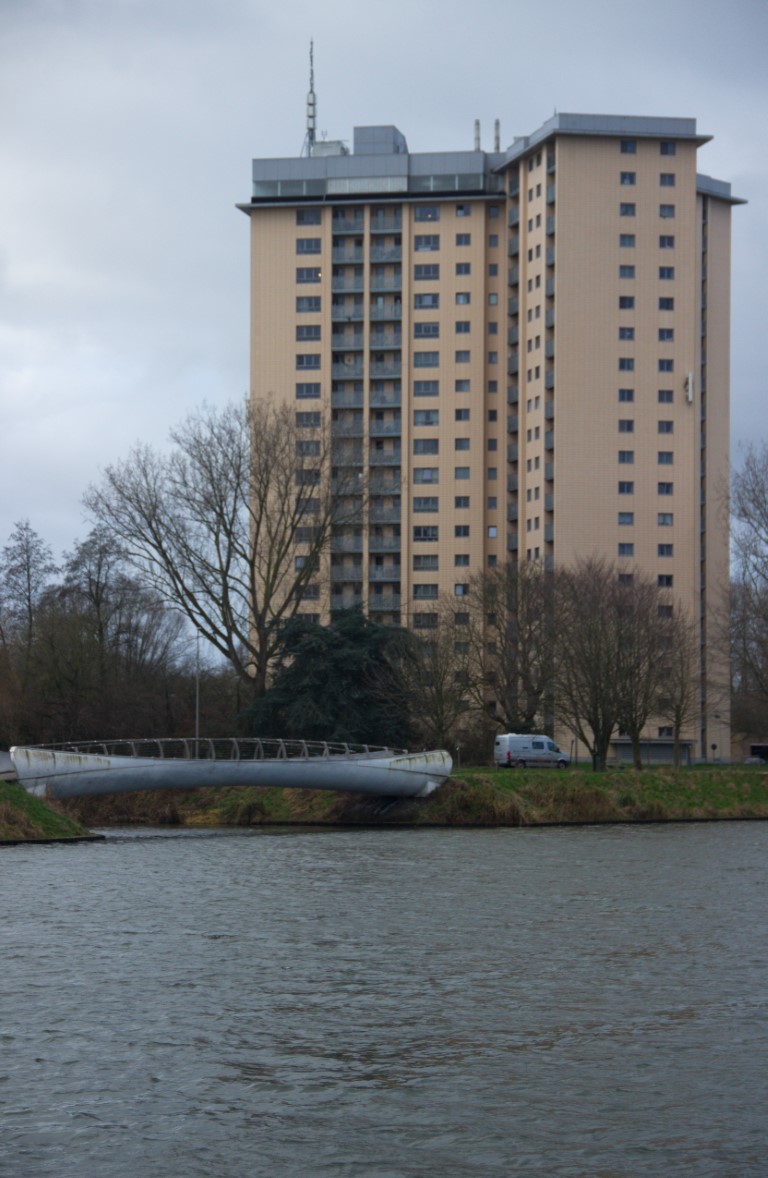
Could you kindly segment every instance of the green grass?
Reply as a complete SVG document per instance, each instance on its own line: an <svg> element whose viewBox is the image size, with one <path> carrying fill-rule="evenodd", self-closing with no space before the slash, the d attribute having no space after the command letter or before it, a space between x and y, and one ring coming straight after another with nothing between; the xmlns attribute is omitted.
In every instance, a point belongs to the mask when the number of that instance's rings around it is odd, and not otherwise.
<svg viewBox="0 0 768 1178"><path fill-rule="evenodd" d="M28 793L19 784L0 780L0 841L31 841L43 839L61 839L86 837L90 832L72 818L48 805L40 799Z"/></svg>
<svg viewBox="0 0 768 1178"><path fill-rule="evenodd" d="M564 771L535 769L515 770L463 766L427 800L386 800L318 791L242 788L207 789L169 793L151 793L76 800L65 804L66 812L88 826L137 823L206 826L251 826L271 824L366 825L508 826L572 823L660 821L708 819L768 818L768 769L757 766L704 766L676 771L668 768L610 770L600 775L583 766Z"/></svg>

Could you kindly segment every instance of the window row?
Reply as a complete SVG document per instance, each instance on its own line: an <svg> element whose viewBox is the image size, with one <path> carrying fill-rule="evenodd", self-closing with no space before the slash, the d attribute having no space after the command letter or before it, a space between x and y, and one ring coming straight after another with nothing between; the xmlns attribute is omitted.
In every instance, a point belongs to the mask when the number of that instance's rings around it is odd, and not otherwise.
<svg viewBox="0 0 768 1178"><path fill-rule="evenodd" d="M634 310L636 306L635 296L631 295L620 295L618 299L618 304L619 310ZM664 296L658 297L658 310L663 311L674 311L674 297ZM675 276L673 271L672 277Z"/></svg>
<svg viewBox="0 0 768 1178"><path fill-rule="evenodd" d="M618 455L618 460L619 464L628 465L634 464L635 458L635 452L632 450L619 450ZM671 451L659 451L657 454L657 465L674 465L674 453Z"/></svg>
<svg viewBox="0 0 768 1178"><path fill-rule="evenodd" d="M630 542L619 542L617 553L618 557L634 557L634 544ZM669 557L673 557L674 553L674 545L671 543L659 543L657 546L657 556L661 558Z"/></svg>
<svg viewBox="0 0 768 1178"><path fill-rule="evenodd" d="M620 388L618 391L618 399L620 403L633 403L635 400L635 390L631 388ZM657 392L657 401L661 404L669 404L673 403L674 397L674 392L670 389L659 389Z"/></svg>
<svg viewBox="0 0 768 1178"><path fill-rule="evenodd" d="M618 526L634 526L634 512L628 511L618 511ZM673 513L667 512L657 513L657 526L673 526Z"/></svg>
<svg viewBox="0 0 768 1178"><path fill-rule="evenodd" d="M657 370L660 372L670 373L674 371L674 360L670 358L659 358L657 361ZM632 357L619 357L618 362L619 371L635 371L635 359Z"/></svg>
<svg viewBox="0 0 768 1178"><path fill-rule="evenodd" d="M620 326L618 329L618 338L620 341L635 340L635 328L630 326ZM670 342L674 340L674 329L668 328L658 328L658 340L661 342Z"/></svg>
<svg viewBox="0 0 768 1178"><path fill-rule="evenodd" d="M620 202L619 209L620 216L625 217L635 217L637 214L637 207L635 202ZM676 212L676 208L674 204L661 203L659 206L658 216L663 219L671 219L675 218Z"/></svg>
<svg viewBox="0 0 768 1178"><path fill-rule="evenodd" d="M635 186L637 179L637 173L634 171L620 171L620 182L621 186ZM662 187L675 187L676 181L675 173L661 172L659 175L659 185Z"/></svg>
<svg viewBox="0 0 768 1178"><path fill-rule="evenodd" d="M633 419L620 419L618 423L618 428L620 433L634 433L634 429L635 423ZM674 431L672 420L661 420L657 422L657 432L660 434L672 434Z"/></svg>
<svg viewBox="0 0 768 1178"><path fill-rule="evenodd" d="M636 267L632 264L620 264L618 270L618 275L620 279L636 279ZM660 266L658 269L658 279L664 281L673 280L675 276L675 272L674 267L668 266Z"/></svg>
<svg viewBox="0 0 768 1178"><path fill-rule="evenodd" d="M637 139L622 139L620 142L620 150L621 154L631 154L633 155L637 153ZM674 141L662 140L659 143L659 154L663 156L672 156L676 155L676 144Z"/></svg>
<svg viewBox="0 0 768 1178"><path fill-rule="evenodd" d="M618 493L621 495L634 495L635 485L633 481L618 481ZM673 495L674 491L674 484L671 482L659 482L657 485L657 494L667 496Z"/></svg>

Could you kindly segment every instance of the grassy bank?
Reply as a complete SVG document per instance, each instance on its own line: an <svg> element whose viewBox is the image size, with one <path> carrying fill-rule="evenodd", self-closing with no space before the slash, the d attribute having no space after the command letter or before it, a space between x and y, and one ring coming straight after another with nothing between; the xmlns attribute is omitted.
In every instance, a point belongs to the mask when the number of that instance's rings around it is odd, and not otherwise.
<svg viewBox="0 0 768 1178"><path fill-rule="evenodd" d="M53 808L25 791L22 787L14 782L0 780L0 842L87 838L90 832L73 817Z"/></svg>
<svg viewBox="0 0 768 1178"><path fill-rule="evenodd" d="M316 791L238 788L124 795L92 799L76 799L63 805L69 815L89 827L129 824L211 826L253 826L275 824L360 825L517 826L542 824L768 818L768 771L759 767L707 766L675 772L670 769L618 770L596 775L586 768L564 771L463 768L427 800L386 800Z"/></svg>

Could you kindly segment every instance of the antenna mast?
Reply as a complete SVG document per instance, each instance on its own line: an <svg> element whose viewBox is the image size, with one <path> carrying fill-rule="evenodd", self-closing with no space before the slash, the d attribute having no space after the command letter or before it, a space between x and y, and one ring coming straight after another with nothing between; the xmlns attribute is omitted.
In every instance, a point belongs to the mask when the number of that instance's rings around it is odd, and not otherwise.
<svg viewBox="0 0 768 1178"><path fill-rule="evenodd" d="M313 40L310 43L310 88L307 97L307 126L305 143L307 156L312 156L316 138L316 98L314 88L314 72L313 49Z"/></svg>

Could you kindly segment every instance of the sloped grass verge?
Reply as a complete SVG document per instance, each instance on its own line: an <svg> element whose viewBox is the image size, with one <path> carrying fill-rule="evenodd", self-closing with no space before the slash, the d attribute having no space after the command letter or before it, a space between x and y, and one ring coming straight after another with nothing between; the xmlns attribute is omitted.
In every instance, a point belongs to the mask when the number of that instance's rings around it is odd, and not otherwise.
<svg viewBox="0 0 768 1178"><path fill-rule="evenodd" d="M10 842L61 839L77 839L90 837L90 831L69 815L63 813L30 794L15 782L0 781L0 842Z"/></svg>

